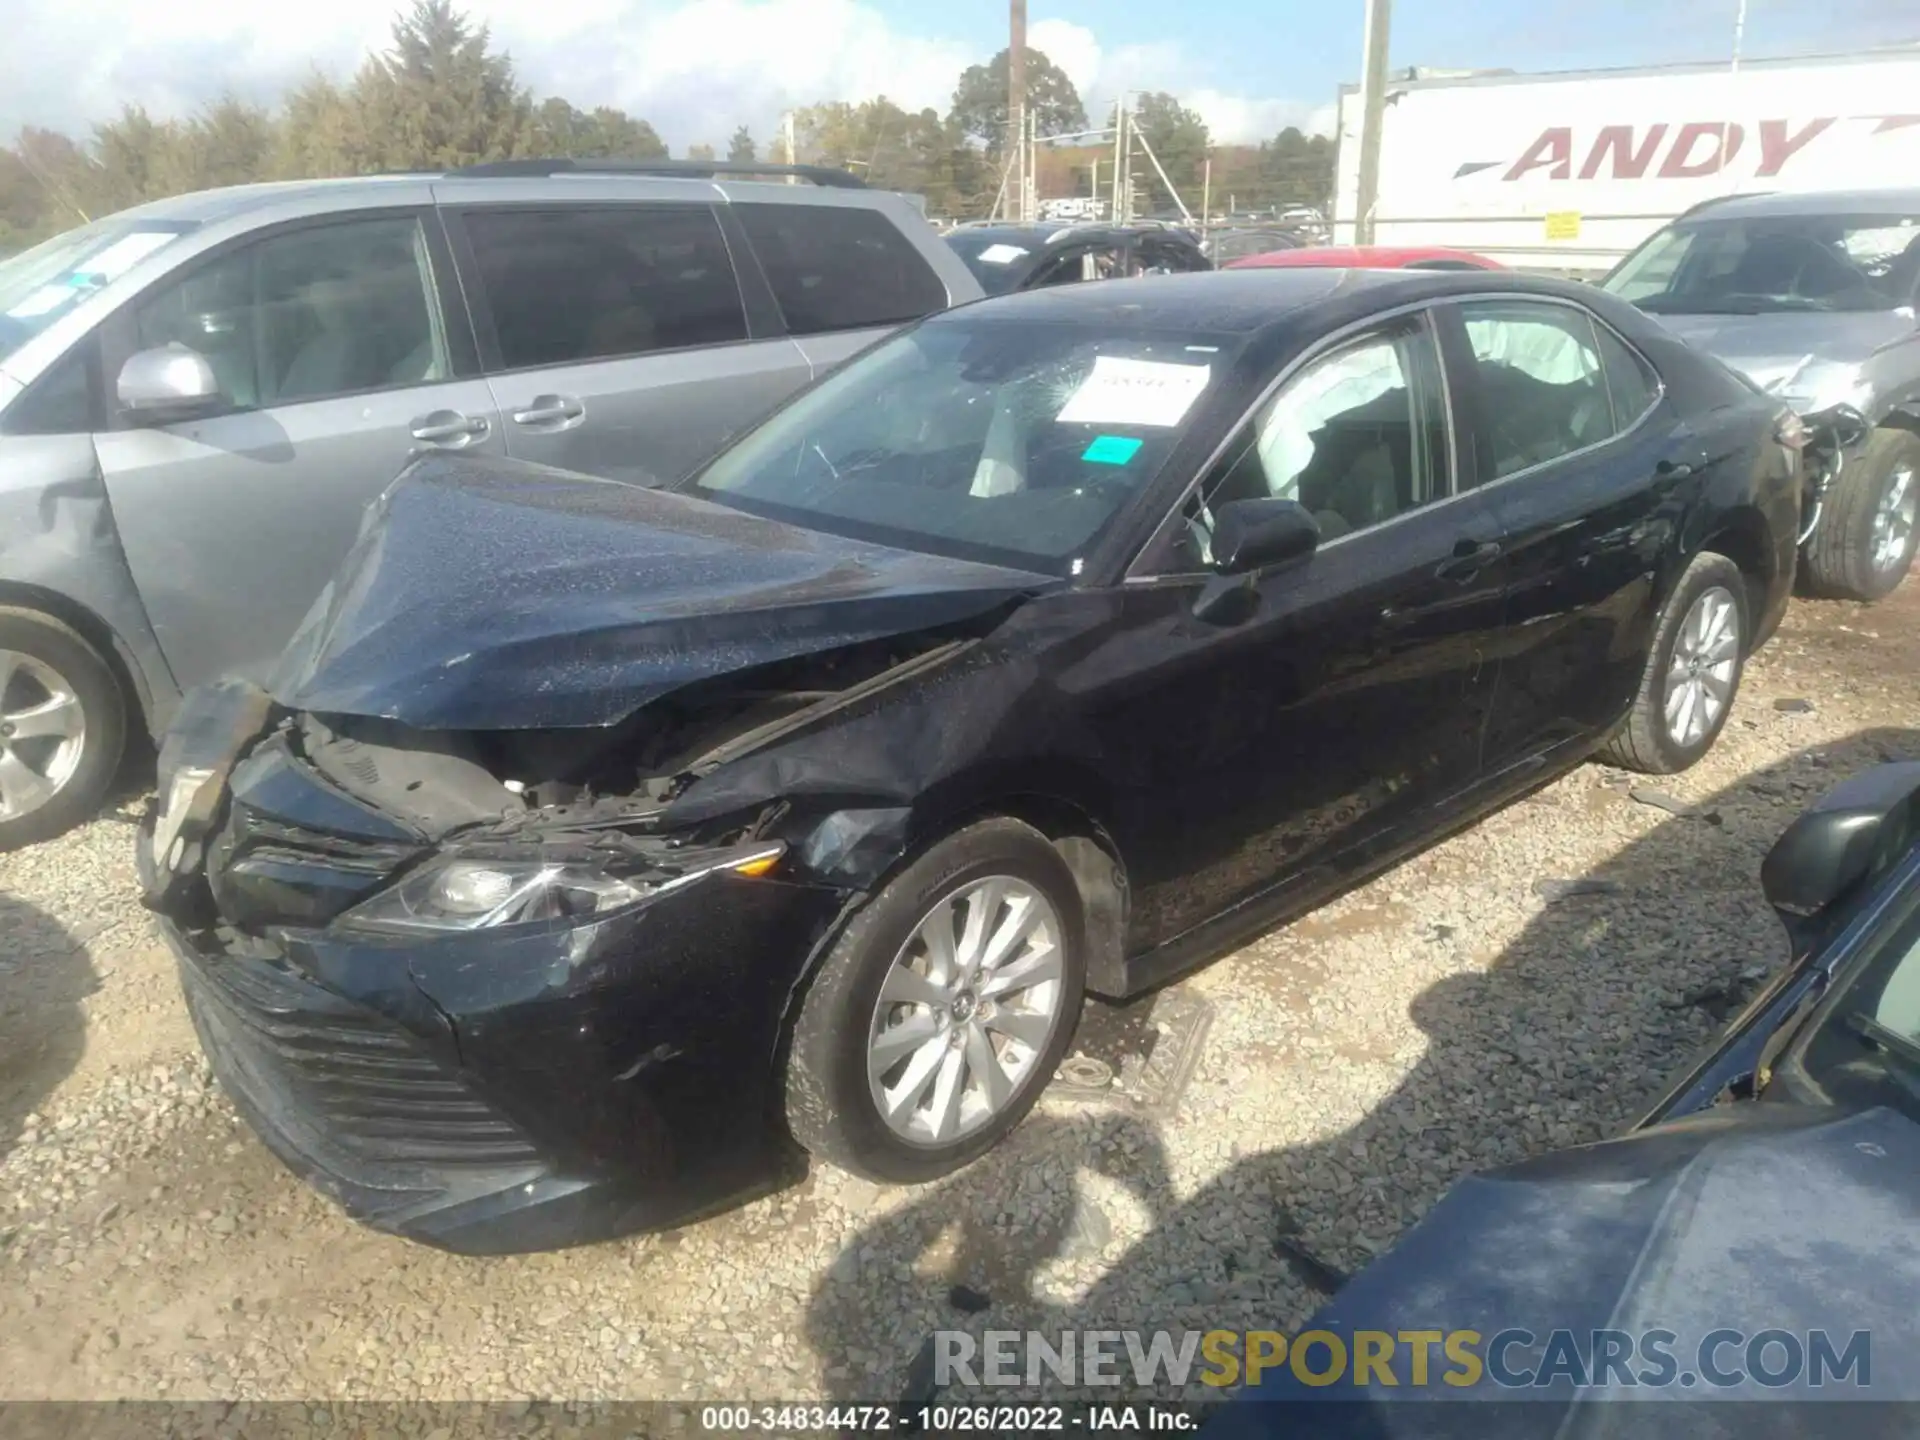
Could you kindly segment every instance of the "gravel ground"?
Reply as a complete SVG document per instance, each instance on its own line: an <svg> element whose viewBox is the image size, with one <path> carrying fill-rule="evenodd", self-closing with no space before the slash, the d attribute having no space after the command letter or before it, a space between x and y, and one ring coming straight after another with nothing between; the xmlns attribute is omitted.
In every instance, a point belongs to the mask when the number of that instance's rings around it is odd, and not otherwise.
<svg viewBox="0 0 1920 1440"><path fill-rule="evenodd" d="M1387 1246L1461 1171L1608 1134L1625 1123L1785 953L1756 885L1758 859L1789 817L1841 774L1884 757L1920 757L1920 582L1878 608L1797 602L1782 634L1752 668L1729 731L1697 770L1655 785L1592 765L1184 982L1215 1010L1198 1067L1173 1114L1088 1108L1056 1093L999 1152L945 1184L887 1191L824 1169L794 1188L682 1232L544 1256L484 1261L455 1258L359 1229L285 1173L237 1121L200 1062L167 958L133 899L128 812L112 812L64 839L0 860L0 1336L0 1398L885 1399L901 1395L910 1361L931 1328L1291 1327L1317 1302L1275 1243L1282 1234L1344 1268Z"/></svg>

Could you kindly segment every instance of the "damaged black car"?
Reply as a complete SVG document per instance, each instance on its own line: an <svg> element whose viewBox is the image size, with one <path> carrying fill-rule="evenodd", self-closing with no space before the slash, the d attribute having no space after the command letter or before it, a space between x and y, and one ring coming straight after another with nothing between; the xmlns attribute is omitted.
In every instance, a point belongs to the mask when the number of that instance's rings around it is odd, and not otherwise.
<svg viewBox="0 0 1920 1440"><path fill-rule="evenodd" d="M683 483L654 491L483 457L423 459L390 488L264 690L236 680L192 693L162 748L158 796L139 843L143 888L178 954L189 1008L219 1080L271 1149L362 1220L474 1254L545 1248L676 1223L788 1180L814 1155L882 1181L923 1181L968 1163L1020 1121L1070 1044L1085 994L1122 997L1161 983L1599 751L1654 772L1692 765L1726 724L1745 659L1776 625L1792 582L1798 474L1782 409L1627 306L1585 289L1507 276L1278 270L1062 288L959 307L884 341L797 397Z"/></svg>

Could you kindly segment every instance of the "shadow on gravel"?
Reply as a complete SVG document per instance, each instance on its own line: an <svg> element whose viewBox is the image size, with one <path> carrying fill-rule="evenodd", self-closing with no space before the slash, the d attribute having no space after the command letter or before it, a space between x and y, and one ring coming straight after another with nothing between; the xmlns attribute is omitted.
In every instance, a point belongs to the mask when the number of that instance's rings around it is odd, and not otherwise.
<svg viewBox="0 0 1920 1440"><path fill-rule="evenodd" d="M38 908L0 893L0 1160L12 1151L26 1119L77 1064L84 1046L85 1022L81 1002L99 983L84 945Z"/></svg>
<svg viewBox="0 0 1920 1440"><path fill-rule="evenodd" d="M821 1389L842 1401L898 1400L901 1370L934 1328L1042 1330L1132 1329L1295 1328L1323 1299L1312 1258L1356 1270L1414 1221L1462 1174L1565 1145L1598 1141L1629 1125L1787 953L1784 939L1758 888L1759 860L1790 819L1843 776L1885 760L1920 758L1920 730L1879 728L1757 770L1581 875L1515 877L1515 887L1564 880L1518 937L1487 971L1450 975L1415 998L1411 1013L1429 1045L1417 1067L1359 1125L1322 1141L1243 1157L1183 1201L1176 1198L1158 1136L1140 1121L1038 1115L986 1159L856 1233L812 1296L807 1337L826 1370ZM1100 1204L1137 1203L1149 1230L1073 1299L1059 1300L1057 1256L1101 1231ZM1596 804L1632 806L1625 777L1590 769ZM1105 1201L1075 1171L1103 1171L1133 1196ZM925 1364L908 1381L908 1398L925 1398ZM1658 781L1632 777L1635 789L1658 791ZM956 1281L983 1293L949 1294ZM903 1312L922 1328L902 1333Z"/></svg>

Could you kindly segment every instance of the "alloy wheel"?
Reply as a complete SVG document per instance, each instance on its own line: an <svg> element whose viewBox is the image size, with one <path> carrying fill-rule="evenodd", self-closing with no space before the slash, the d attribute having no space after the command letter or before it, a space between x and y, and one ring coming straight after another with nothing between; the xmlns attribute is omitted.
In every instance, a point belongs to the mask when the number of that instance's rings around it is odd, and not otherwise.
<svg viewBox="0 0 1920 1440"><path fill-rule="evenodd" d="M921 919L895 957L882 984L870 1030L867 1064L872 1099L895 1135L917 1146L946 1145L977 1130L1003 1111L1029 1083L1061 1020L1064 1007L1062 927L1054 906L1035 885L1004 874L975 881L938 900Z"/></svg>
<svg viewBox="0 0 1920 1440"><path fill-rule="evenodd" d="M1873 516L1871 547L1873 564L1877 572L1885 573L1899 566L1907 557L1908 546L1920 511L1920 485L1916 485L1913 467L1902 463L1889 475L1887 485Z"/></svg>
<svg viewBox="0 0 1920 1440"><path fill-rule="evenodd" d="M1670 739L1685 749L1694 746L1718 724L1733 697L1740 651L1740 614L1736 598L1724 587L1715 585L1702 590L1689 607L1676 632L1664 696L1664 715Z"/></svg>
<svg viewBox="0 0 1920 1440"><path fill-rule="evenodd" d="M41 809L66 787L79 765L87 739L84 710L69 681L42 660L18 651L0 650L0 820L15 820Z"/></svg>

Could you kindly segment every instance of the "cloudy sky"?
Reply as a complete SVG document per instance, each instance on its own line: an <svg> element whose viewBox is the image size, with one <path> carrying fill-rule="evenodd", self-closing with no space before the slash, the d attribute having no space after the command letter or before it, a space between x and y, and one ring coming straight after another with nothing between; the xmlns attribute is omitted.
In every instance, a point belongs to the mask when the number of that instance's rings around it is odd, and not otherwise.
<svg viewBox="0 0 1920 1440"><path fill-rule="evenodd" d="M613 103L654 122L677 153L692 142L720 143L742 121L764 140L785 107L833 98L855 100L883 93L906 106L946 108L958 72L1005 44L1005 0L471 0L466 8L514 53L524 83L582 104ZM0 55L0 139L29 123L79 130L134 101L161 115L186 112L225 89L265 101L314 68L345 75L367 49L384 45L397 0L170 0L0 0L10 38ZM1094 108L1126 89L1170 89L1202 112L1221 140L1260 139L1288 123L1325 129L1338 83L1356 78L1362 0L1177 0L1121 5L1109 0L1030 0L1032 42L1064 67ZM1393 63L1533 70L1725 57L1735 0L1450 0L1399 0L1394 21ZM1749 0L1747 54L1806 53L1920 38L1920 0Z"/></svg>

